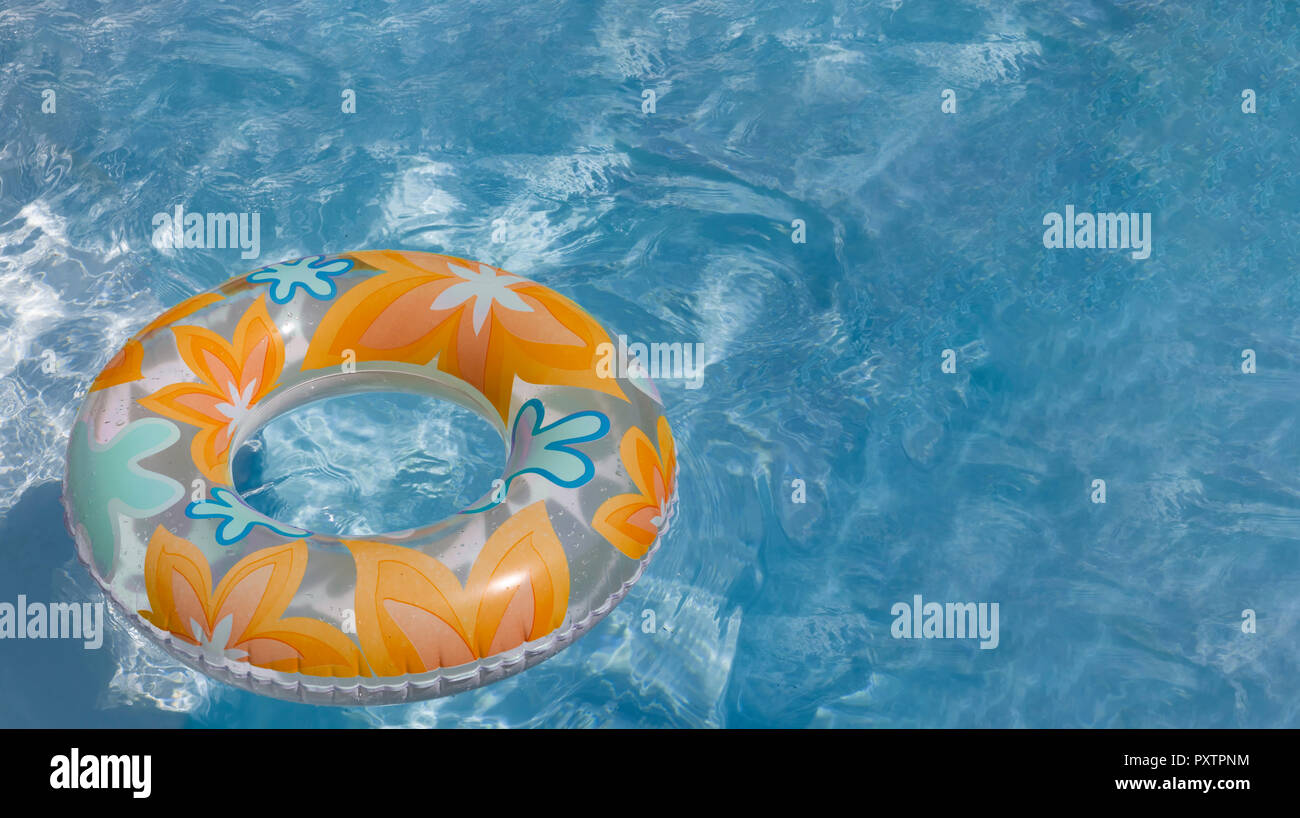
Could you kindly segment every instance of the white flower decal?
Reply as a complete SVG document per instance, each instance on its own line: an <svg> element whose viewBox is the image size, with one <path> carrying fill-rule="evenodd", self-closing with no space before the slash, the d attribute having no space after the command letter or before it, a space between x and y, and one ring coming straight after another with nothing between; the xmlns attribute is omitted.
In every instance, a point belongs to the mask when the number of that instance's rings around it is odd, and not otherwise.
<svg viewBox="0 0 1300 818"><path fill-rule="evenodd" d="M445 289L432 303L431 309L436 310L452 309L473 299L474 307L472 316L475 335L479 334L494 302L506 309L521 312L532 312L533 308L524 302L510 287L517 284L528 283L527 279L508 274L498 275L494 269L482 264L478 272L449 263L448 268L455 275L464 280Z"/></svg>
<svg viewBox="0 0 1300 818"><path fill-rule="evenodd" d="M247 651L237 648L229 648L233 627L233 615L228 615L215 626L210 637L206 634L202 625L191 618L190 623L191 631L207 659L217 665L222 658L234 661L247 661L249 655Z"/></svg>
<svg viewBox="0 0 1300 818"><path fill-rule="evenodd" d="M253 397L256 391L257 379L253 378L242 393L234 382L229 382L227 386L229 401L215 404L215 409L229 419L227 426L231 427L239 422L250 411Z"/></svg>

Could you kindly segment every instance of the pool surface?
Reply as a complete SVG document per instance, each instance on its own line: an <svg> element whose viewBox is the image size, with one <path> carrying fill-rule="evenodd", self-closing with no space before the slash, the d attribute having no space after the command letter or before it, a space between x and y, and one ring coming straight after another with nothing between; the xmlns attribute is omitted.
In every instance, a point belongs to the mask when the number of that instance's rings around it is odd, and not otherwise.
<svg viewBox="0 0 1300 818"><path fill-rule="evenodd" d="M0 640L0 726L1300 727L1300 12L1291 2L1189 2L540 2L281 4L250 13L243 4L7 2L0 20L0 600L101 601L64 528L59 500L68 432L86 386L131 333L183 298L275 260L362 248L426 250L486 261L558 289L630 341L702 344L707 365L698 384L660 381L682 468L678 516L645 576L599 626L561 654L518 676L449 699L380 708L325 708L279 702L206 680L111 618L100 649L65 640ZM267 428L241 466L270 511L359 531L433 513L491 477L501 450L464 444L451 415L397 400L317 406ZM1150 251L1044 247L1045 215L1077 212L1150 214ZM179 206L190 212L258 214L257 258L238 247L158 247L154 218ZM998 605L996 647L968 638L896 638L917 595L927 602Z"/></svg>

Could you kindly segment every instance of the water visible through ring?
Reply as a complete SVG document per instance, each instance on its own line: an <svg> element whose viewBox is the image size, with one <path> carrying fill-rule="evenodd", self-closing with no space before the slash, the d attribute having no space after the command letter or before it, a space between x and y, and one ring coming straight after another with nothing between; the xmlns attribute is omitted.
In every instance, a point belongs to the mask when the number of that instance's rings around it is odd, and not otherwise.
<svg viewBox="0 0 1300 818"><path fill-rule="evenodd" d="M278 415L255 431L236 452L231 462L235 488L249 506L274 519L315 533L354 536L400 531L433 523L461 510L488 492L505 462L504 442L490 424L476 413L457 404L426 395L398 392L368 392L317 399Z"/></svg>

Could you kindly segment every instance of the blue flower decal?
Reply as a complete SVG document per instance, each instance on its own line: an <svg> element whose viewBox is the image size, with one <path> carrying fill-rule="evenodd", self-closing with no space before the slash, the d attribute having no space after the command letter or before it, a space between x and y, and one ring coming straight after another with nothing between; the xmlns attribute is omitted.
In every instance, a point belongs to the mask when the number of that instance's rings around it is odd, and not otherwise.
<svg viewBox="0 0 1300 818"><path fill-rule="evenodd" d="M219 545L230 546L244 539L254 527L260 525L286 538L309 536L310 532L276 522L243 504L234 493L223 487L214 487L210 493L212 499L190 503L185 510L186 515L192 519L216 519L221 521L216 530L216 538Z"/></svg>
<svg viewBox="0 0 1300 818"><path fill-rule="evenodd" d="M286 304L293 298L296 289L302 288L318 300L329 300L337 294L337 287L332 277L346 273L354 267L352 259L338 258L328 258L318 255L278 263L253 272L247 276L247 281L254 283L269 283L272 301L278 304Z"/></svg>
<svg viewBox="0 0 1300 818"><path fill-rule="evenodd" d="M512 431L510 454L505 481L492 495L488 504L462 513L476 513L488 510L503 502L512 481L523 474L537 474L564 488L578 488L594 478L595 468L592 459L572 445L601 439L610 429L609 418L601 412L590 410L571 414L549 425L544 425L544 407L538 399L530 399L518 410Z"/></svg>

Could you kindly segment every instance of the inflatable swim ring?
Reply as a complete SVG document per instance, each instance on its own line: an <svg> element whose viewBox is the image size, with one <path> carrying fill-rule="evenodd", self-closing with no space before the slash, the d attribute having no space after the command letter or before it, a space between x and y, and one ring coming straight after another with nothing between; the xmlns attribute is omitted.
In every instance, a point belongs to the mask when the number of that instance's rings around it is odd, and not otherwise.
<svg viewBox="0 0 1300 818"><path fill-rule="evenodd" d="M65 518L81 559L128 622L182 661L215 678L270 696L317 703L381 704L437 697L481 686L536 664L570 644L611 610L643 572L674 510L677 470L674 443L657 390L649 379L601 366L610 336L575 303L546 287L485 264L426 252L363 251L285 261L253 271L171 308L131 338L94 381L71 431L64 490ZM508 449L505 470L485 497L451 518L415 530L360 537L314 534L264 516L243 503L231 480L230 457L260 425L308 400L378 390L406 390L448 399L483 414L502 435Z"/></svg>

